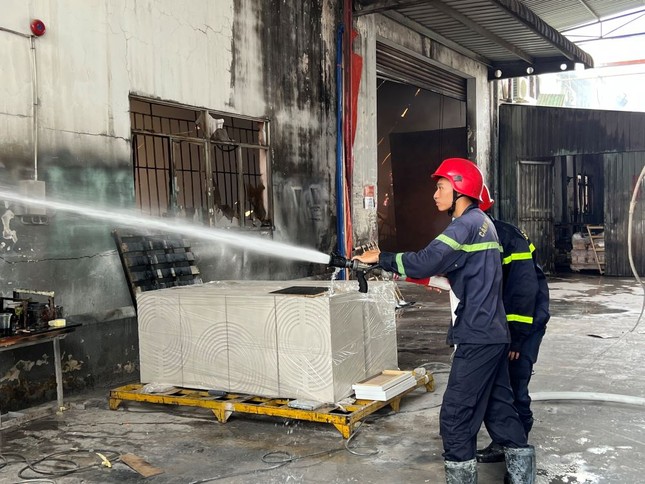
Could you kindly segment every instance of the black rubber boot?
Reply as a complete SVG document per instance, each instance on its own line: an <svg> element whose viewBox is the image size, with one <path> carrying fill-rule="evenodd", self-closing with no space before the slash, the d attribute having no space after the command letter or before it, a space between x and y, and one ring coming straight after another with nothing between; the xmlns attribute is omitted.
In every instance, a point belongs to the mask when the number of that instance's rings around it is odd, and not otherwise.
<svg viewBox="0 0 645 484"><path fill-rule="evenodd" d="M482 463L490 463L503 462L505 459L504 448L500 445L492 441L486 448L482 449L478 449L476 452L476 458L477 462Z"/></svg>
<svg viewBox="0 0 645 484"><path fill-rule="evenodd" d="M533 446L529 446L525 448L505 448L505 455L507 471L504 482L507 484L535 484L536 478L536 467L535 450Z"/></svg>
<svg viewBox="0 0 645 484"><path fill-rule="evenodd" d="M449 461L445 461L444 463L446 479L446 484L477 484L477 464L475 459L461 462Z"/></svg>

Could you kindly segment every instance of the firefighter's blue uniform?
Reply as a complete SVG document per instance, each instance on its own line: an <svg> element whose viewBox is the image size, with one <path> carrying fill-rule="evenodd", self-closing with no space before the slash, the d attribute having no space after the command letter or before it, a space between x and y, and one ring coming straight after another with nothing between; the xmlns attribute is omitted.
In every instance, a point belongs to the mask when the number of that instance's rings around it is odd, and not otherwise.
<svg viewBox="0 0 645 484"><path fill-rule="evenodd" d="M514 448L527 447L526 435L513 404L513 395L509 380L508 367L509 332L502 300L502 268L500 262L500 246L493 222L475 205L471 205L426 247L418 252L394 253L381 252L379 259L380 266L401 275L419 279L438 274L445 274L460 302L456 311L456 319L448 334L449 342L457 345L440 415L440 424L444 447L444 459L461 463L475 458L477 434L484 420L492 438L506 447Z"/></svg>
<svg viewBox="0 0 645 484"><path fill-rule="evenodd" d="M511 336L511 351L519 352L519 359L511 361L509 365L510 378L515 397L515 405L527 435L532 428L533 420L528 389L534 365L537 360L540 345L546 330L546 325L549 319L549 290L543 270L536 259L535 248L526 235L514 225L497 220L493 220L503 251L502 256L503 278L503 299Z"/></svg>

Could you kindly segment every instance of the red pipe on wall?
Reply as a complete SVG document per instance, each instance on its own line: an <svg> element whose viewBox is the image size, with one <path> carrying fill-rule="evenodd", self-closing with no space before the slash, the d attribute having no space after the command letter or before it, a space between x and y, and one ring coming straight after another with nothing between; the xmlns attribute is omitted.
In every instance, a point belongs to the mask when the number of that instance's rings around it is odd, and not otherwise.
<svg viewBox="0 0 645 484"><path fill-rule="evenodd" d="M351 211L352 205L353 167L354 169L353 147L356 133L357 115L357 106L360 83L362 74L363 58L354 52L353 43L358 34L353 25L352 0L344 0L344 15L345 33L344 54L343 58L345 62L344 71L345 76L344 89L344 139L346 190L345 199L346 245L348 252L352 249L353 234Z"/></svg>

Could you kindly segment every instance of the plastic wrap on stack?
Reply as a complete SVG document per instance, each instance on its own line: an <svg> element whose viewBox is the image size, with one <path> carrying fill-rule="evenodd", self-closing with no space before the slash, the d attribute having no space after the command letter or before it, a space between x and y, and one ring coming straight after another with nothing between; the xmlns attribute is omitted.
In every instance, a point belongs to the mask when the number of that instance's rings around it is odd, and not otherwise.
<svg viewBox="0 0 645 484"><path fill-rule="evenodd" d="M351 394L351 385L383 370L397 368L394 286L392 282L371 281L368 294L358 293L356 281L229 281L143 292L137 296L142 383L154 382L189 388L210 389L269 397L308 399L323 402L336 402ZM314 296L272 293L293 286L323 287L322 293Z"/></svg>
<svg viewBox="0 0 645 484"><path fill-rule="evenodd" d="M366 374L367 378L380 374L385 369L398 369L398 360L395 310L396 306L395 302L394 282L378 283L370 282L370 289L368 293L364 294L362 307L363 311Z"/></svg>

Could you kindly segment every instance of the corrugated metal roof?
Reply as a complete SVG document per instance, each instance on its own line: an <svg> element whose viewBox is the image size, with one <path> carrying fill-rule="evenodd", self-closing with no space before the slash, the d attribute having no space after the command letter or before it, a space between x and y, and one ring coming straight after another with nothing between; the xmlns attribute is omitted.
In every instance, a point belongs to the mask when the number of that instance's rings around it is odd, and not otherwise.
<svg viewBox="0 0 645 484"><path fill-rule="evenodd" d="M488 65L490 79L514 77L573 69L576 62L589 67L593 67L593 60L590 55L579 48L550 26L524 4L515 0L354 0L355 15L381 13L427 36L432 39Z"/></svg>
<svg viewBox="0 0 645 484"><path fill-rule="evenodd" d="M548 93L541 93L538 95L537 104L540 106L563 107L564 106L565 96L564 94Z"/></svg>
<svg viewBox="0 0 645 484"><path fill-rule="evenodd" d="M590 23L637 8L641 8L645 6L645 0L520 0L527 6L554 28L560 31L566 29Z"/></svg>

